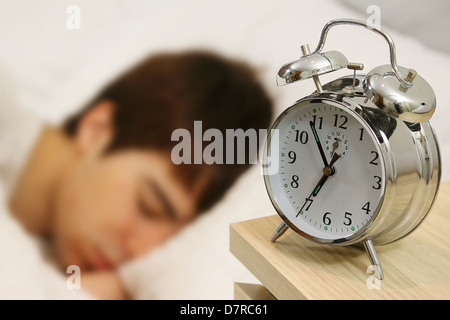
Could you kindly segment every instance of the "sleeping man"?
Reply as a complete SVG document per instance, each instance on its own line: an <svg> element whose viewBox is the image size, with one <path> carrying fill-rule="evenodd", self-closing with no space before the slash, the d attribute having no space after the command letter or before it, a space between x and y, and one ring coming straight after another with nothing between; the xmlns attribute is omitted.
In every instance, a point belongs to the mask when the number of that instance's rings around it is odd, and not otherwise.
<svg viewBox="0 0 450 320"><path fill-rule="evenodd" d="M271 118L271 101L250 68L242 62L228 60L206 52L188 52L155 55L143 61L104 88L92 102L77 114L71 115L62 126L44 125L30 147L25 161L12 185L8 203L11 214L31 233L45 239L56 262L64 270L70 265L78 265L83 273L83 286L99 298L120 298L124 296L114 269L120 264L148 252L168 239L212 206L225 192L249 164L174 164L170 154L176 142L171 139L172 132L181 127L193 132L195 121L201 121L203 130L214 127L225 134L226 129L267 129Z"/></svg>

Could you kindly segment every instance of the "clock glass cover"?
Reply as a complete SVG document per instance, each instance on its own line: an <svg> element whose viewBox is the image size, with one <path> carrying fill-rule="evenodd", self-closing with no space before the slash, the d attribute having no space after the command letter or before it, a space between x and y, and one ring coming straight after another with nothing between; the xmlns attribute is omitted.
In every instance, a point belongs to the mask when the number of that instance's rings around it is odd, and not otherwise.
<svg viewBox="0 0 450 320"><path fill-rule="evenodd" d="M276 174L265 175L266 184L272 202L283 220L293 229L304 236L325 243L340 243L356 237L365 231L375 218L381 206L386 185L386 173L384 160L375 133L356 111L333 101L311 99L299 102L281 114L272 127L278 130L279 141L270 140L265 155L277 156L271 152L279 151L279 168Z"/></svg>

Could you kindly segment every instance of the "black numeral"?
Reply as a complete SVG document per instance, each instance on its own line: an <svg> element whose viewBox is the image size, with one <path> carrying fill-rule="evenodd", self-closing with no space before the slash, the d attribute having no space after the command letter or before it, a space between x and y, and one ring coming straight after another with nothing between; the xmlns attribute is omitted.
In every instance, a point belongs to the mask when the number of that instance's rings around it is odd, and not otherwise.
<svg viewBox="0 0 450 320"><path fill-rule="evenodd" d="M292 177L291 186L294 188L298 188L299 184L298 182L299 178L297 175L293 175Z"/></svg>
<svg viewBox="0 0 450 320"><path fill-rule="evenodd" d="M362 141L363 141L363 138L364 128L360 128L359 131L360 129L360 136L359 140Z"/></svg>
<svg viewBox="0 0 450 320"><path fill-rule="evenodd" d="M373 189L378 190L381 188L381 179L382 181L381 177L377 176L374 176L374 177L377 181L376 180L375 185L372 186Z"/></svg>
<svg viewBox="0 0 450 320"><path fill-rule="evenodd" d="M368 203L365 203L363 207L361 208L366 211L366 214L370 214L371 210L370 209L370 202L366 202Z"/></svg>
<svg viewBox="0 0 450 320"><path fill-rule="evenodd" d="M329 216L332 214L330 212L326 212L323 216L323 222L325 225L329 225L331 224L331 220Z"/></svg>
<svg viewBox="0 0 450 320"><path fill-rule="evenodd" d="M300 140L300 143L305 144L308 142L308 132L306 131L302 131L301 134L299 130L295 130L296 132L295 142L299 142Z"/></svg>
<svg viewBox="0 0 450 320"><path fill-rule="evenodd" d="M346 221L343 222L344 225L348 226L352 224L352 220L351 219L352 213L346 212L345 211L345 215L344 217Z"/></svg>
<svg viewBox="0 0 450 320"><path fill-rule="evenodd" d="M319 117L318 120L319 124L317 127L316 120L316 115L314 115L312 116L313 120L314 126L318 128L318 129L322 129L323 117Z"/></svg>
<svg viewBox="0 0 450 320"><path fill-rule="evenodd" d="M335 114L334 117L335 117L334 124L335 127L338 127L341 129L346 129L348 128L344 125L347 123L348 119L345 115L341 115ZM339 118L343 120L341 124L338 126L338 120Z"/></svg>
<svg viewBox="0 0 450 320"><path fill-rule="evenodd" d="M288 161L289 164L293 164L296 160L296 153L294 151L290 151L288 154L288 155L291 160L292 161Z"/></svg>
<svg viewBox="0 0 450 320"><path fill-rule="evenodd" d="M379 157L379 154L375 151L370 151L372 152L370 153L375 155L372 161L368 162L373 165L378 165L378 162L377 161Z"/></svg>

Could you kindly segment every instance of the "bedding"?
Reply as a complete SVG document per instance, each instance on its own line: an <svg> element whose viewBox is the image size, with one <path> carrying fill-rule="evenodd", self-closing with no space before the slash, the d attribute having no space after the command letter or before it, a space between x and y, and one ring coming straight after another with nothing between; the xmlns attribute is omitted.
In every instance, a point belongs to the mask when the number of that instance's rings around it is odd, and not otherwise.
<svg viewBox="0 0 450 320"><path fill-rule="evenodd" d="M450 54L450 41L445 41L442 35L444 30L448 30L450 26L449 14L450 4L447 0L434 0L432 5L424 5L423 1L419 0L399 0L395 1L377 0L341 0L342 3L357 11L362 12L366 11L369 6L374 5L379 7L383 24L404 34L411 36L432 48Z"/></svg>
<svg viewBox="0 0 450 320"><path fill-rule="evenodd" d="M293 1L205 1L132 1L119 0L75 1L81 11L81 30L70 30L65 27L66 9L73 1L46 0L37 2L10 2L1 4L0 17L0 37L4 50L0 50L0 62L11 76L10 84L16 93L18 106L34 112L48 121L58 123L88 101L113 77L143 57L154 52L195 48L204 48L246 60L256 66L261 80L273 97L276 115L296 100L315 90L312 80L276 89L275 75L282 64L295 59L301 54L300 45L308 42L312 48L316 45L322 26L331 19L345 17L367 20L368 14L360 8L347 6L340 1L325 0ZM166 243L147 255L123 265L119 270L130 297L136 299L232 299L234 281L258 283L257 279L240 264L228 250L229 223L274 214L273 209L267 196L259 166L254 166L243 175L219 203ZM2 200L0 227L0 250L3 260L0 270L0 298L35 298L39 299L96 298L81 290L69 290L66 285L67 275L58 273L39 253L39 247L8 214ZM427 80L435 90L438 102L437 110L433 119L441 146L444 180L450 179L450 175L447 165L450 160L450 134L449 117L445 109L449 103L444 70L450 70L450 56L442 50L437 50L420 42L411 34L403 34L381 21L381 27L391 34L396 44L399 65L414 68ZM365 73L377 65L389 63L388 49L384 40L359 28L344 26L333 29L329 34L325 50L340 50L351 61L365 63ZM346 69L322 77L322 84L349 73Z"/></svg>

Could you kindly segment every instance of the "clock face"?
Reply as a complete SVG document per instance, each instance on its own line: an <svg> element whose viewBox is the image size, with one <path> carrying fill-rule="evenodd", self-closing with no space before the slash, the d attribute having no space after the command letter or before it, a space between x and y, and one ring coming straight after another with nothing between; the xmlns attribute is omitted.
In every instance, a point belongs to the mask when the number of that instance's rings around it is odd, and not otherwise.
<svg viewBox="0 0 450 320"><path fill-rule="evenodd" d="M320 242L342 242L354 238L368 227L376 216L381 206L386 184L385 164L375 134L357 112L345 106L334 102L319 100L314 103L310 100L299 103L285 111L277 120L272 129L278 129L279 139L271 138L266 151L270 157L278 157L279 168L276 173L265 176L267 188L273 204L283 219L295 230L302 235Z"/></svg>

